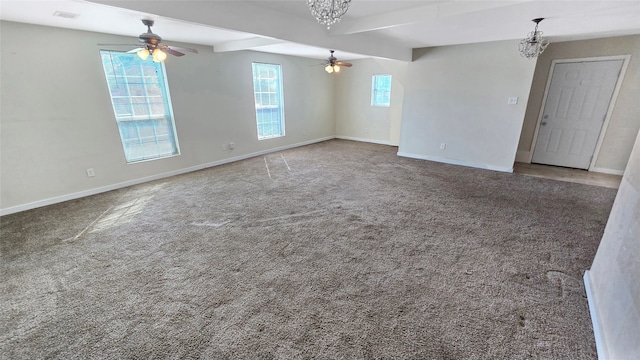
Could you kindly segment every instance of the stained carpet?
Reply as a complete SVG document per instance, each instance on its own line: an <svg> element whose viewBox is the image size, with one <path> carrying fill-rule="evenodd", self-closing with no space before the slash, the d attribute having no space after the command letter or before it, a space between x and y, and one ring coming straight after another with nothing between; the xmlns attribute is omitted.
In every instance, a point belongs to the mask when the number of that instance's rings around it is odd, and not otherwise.
<svg viewBox="0 0 640 360"><path fill-rule="evenodd" d="M582 276L593 260L616 193L611 189L396 157L396 147L332 140L12 215L0 218L0 357L4 359L166 358L247 359L343 358L348 359L392 358L415 359L595 359L596 351Z"/></svg>

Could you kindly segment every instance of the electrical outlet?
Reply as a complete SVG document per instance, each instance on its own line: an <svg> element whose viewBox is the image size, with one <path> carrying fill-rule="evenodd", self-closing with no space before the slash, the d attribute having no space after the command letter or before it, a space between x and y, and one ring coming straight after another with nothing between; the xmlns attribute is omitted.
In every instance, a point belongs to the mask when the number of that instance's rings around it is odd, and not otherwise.
<svg viewBox="0 0 640 360"><path fill-rule="evenodd" d="M92 168L88 168L87 170L86 168L86 173L88 177L94 177L95 175L94 169Z"/></svg>
<svg viewBox="0 0 640 360"><path fill-rule="evenodd" d="M367 134L369 130L370 129L366 128L364 130L365 134Z"/></svg>
<svg viewBox="0 0 640 360"><path fill-rule="evenodd" d="M513 105L518 103L518 97L516 97L510 96L512 97L508 97L508 104Z"/></svg>
<svg viewBox="0 0 640 360"><path fill-rule="evenodd" d="M235 143L231 142L228 144L230 150L236 149L235 148Z"/></svg>
<svg viewBox="0 0 640 360"><path fill-rule="evenodd" d="M221 145L222 151L227 151L228 149L228 144L224 143L226 144L223 144Z"/></svg>
<svg viewBox="0 0 640 360"><path fill-rule="evenodd" d="M445 150L446 148L446 143L441 143L440 146L440 150Z"/></svg>

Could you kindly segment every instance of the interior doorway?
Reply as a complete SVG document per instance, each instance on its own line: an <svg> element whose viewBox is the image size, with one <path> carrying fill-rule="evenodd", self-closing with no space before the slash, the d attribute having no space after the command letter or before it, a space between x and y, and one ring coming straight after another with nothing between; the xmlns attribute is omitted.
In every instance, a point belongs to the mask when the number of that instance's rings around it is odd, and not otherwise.
<svg viewBox="0 0 640 360"><path fill-rule="evenodd" d="M610 107L625 59L611 59L613 60L572 61L553 63L551 74L538 127L532 159L533 163L583 169L589 169Z"/></svg>

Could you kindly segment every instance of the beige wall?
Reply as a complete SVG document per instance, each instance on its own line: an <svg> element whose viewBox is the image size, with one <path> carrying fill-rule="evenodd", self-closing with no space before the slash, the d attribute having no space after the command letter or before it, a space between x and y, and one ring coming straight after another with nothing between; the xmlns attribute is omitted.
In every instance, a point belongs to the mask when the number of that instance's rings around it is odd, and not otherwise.
<svg viewBox="0 0 640 360"><path fill-rule="evenodd" d="M183 172L257 153L335 136L333 79L315 65L316 60L254 52L213 53L211 47L183 44L201 51L179 58L169 57L165 64L181 152L179 156L131 164L126 163L110 100L97 43L131 43L132 38L87 32L1 21L0 54L2 62L0 73L0 213L6 213L106 190L168 174ZM258 141L255 119L251 65L253 61L283 64L283 73L286 137ZM222 151L222 143L235 142L235 150ZM86 177L86 168L94 168L95 177Z"/></svg>
<svg viewBox="0 0 640 360"><path fill-rule="evenodd" d="M414 61L409 64L404 85L404 99L399 154L405 156L503 171L512 171L514 161L534 71L535 63L522 58L517 49L517 41L502 41L477 44L461 45L419 49L414 49ZM509 97L519 97L518 103L512 106L507 103ZM439 148L442 143L446 144L444 149Z"/></svg>
<svg viewBox="0 0 640 360"><path fill-rule="evenodd" d="M528 162L532 148L532 144L552 60L561 59L571 59L601 57L619 55L632 55L605 134L599 154L596 161L594 170L621 174L624 170L636 136L640 127L640 70L640 35L567 42L552 43L538 59L518 148L518 161Z"/></svg>
<svg viewBox="0 0 640 360"><path fill-rule="evenodd" d="M335 80L336 128L336 135L340 137L393 145L397 146L399 142L406 71L408 64L404 62L376 59L353 60L354 67L344 69L338 74L332 74ZM372 76L378 74L392 74L391 100L390 107L371 107Z"/></svg>
<svg viewBox="0 0 640 360"><path fill-rule="evenodd" d="M635 140L635 144L619 189L601 242L591 268L588 274L591 286L593 300L600 326L596 331L599 331L605 345L606 359L635 359L640 353L640 133Z"/></svg>

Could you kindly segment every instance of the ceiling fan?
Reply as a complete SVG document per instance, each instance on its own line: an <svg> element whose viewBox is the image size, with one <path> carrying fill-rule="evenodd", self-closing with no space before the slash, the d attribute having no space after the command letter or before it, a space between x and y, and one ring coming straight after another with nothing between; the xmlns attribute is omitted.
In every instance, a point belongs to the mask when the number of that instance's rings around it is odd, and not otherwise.
<svg viewBox="0 0 640 360"><path fill-rule="evenodd" d="M144 19L141 21L147 28L147 32L140 34L138 38L140 42L144 44L143 46L126 44L97 44L103 46L140 46L127 52L128 53L136 53L142 60L146 60L151 55L154 62L161 62L165 60L167 56L167 53L176 56L183 56L185 52L198 53L198 51L194 49L165 45L161 45L162 38L158 35L152 32L150 27L154 25L154 20Z"/></svg>
<svg viewBox="0 0 640 360"><path fill-rule="evenodd" d="M341 67L351 67L352 65L353 64L347 62L337 61L337 59L334 55L334 50L330 50L330 55L325 61L324 66L325 64L325 71L329 72L327 73L339 72Z"/></svg>

